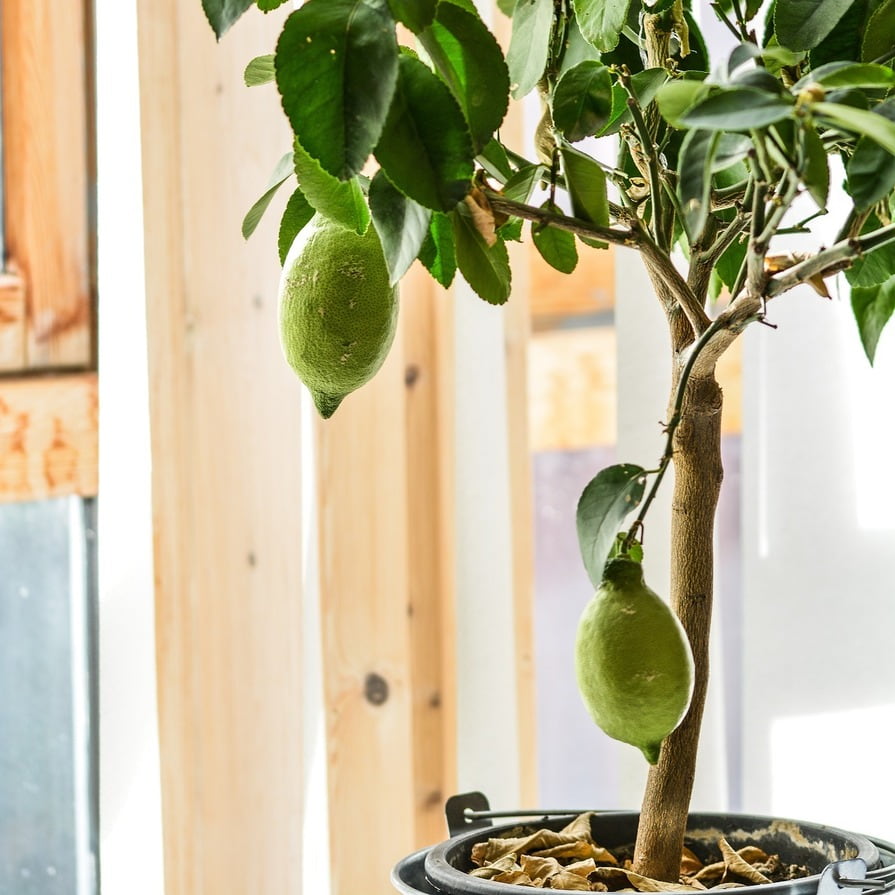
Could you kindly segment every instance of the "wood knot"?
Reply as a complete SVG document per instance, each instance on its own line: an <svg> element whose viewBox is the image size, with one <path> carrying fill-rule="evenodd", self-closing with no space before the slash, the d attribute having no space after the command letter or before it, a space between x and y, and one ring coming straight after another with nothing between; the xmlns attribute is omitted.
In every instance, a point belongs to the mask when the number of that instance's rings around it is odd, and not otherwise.
<svg viewBox="0 0 895 895"><path fill-rule="evenodd" d="M371 705L380 706L384 704L389 698L389 687L387 681L380 675L372 671L366 676L364 684L364 697Z"/></svg>

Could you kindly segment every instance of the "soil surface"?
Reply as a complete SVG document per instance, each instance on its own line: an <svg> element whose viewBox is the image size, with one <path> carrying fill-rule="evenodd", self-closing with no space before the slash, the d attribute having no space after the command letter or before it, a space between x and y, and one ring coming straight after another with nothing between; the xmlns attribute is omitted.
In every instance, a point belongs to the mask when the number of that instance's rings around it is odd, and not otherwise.
<svg viewBox="0 0 895 895"><path fill-rule="evenodd" d="M633 891L643 892L700 891L732 888L790 880L810 875L811 871L803 866L783 863L778 856L768 854L756 846L747 846L736 849L722 837L708 862L701 860L686 845L682 856L680 881L666 882L643 877L632 870L633 845L610 851L592 840L590 812L579 816L560 831L522 827L511 830L501 837L480 842L473 846L471 875L500 882L531 887L600 892Z"/></svg>

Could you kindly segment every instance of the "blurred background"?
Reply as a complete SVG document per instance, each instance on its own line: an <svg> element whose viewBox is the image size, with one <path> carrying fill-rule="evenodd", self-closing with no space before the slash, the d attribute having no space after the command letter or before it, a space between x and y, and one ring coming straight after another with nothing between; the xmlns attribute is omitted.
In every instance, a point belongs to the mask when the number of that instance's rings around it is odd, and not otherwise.
<svg viewBox="0 0 895 895"><path fill-rule="evenodd" d="M241 74L248 59L270 51L287 10L249 14L217 45L196 0L5 0L2 6L4 265L0 289L0 894L323 893L388 893L388 870L400 856L445 837L443 800L455 792L482 790L495 808L637 808L647 770L639 753L605 737L592 725L576 693L570 651L577 618L592 592L577 553L574 512L580 490L599 469L616 460L654 466L660 454L670 369L663 318L634 254L584 252L573 276L556 274L525 246L513 246L513 297L502 310L481 303L461 282L445 293L417 269L403 282L400 333L382 373L323 424L280 355L276 326L278 200L248 243L239 224L290 143L273 86L246 89ZM889 459L895 434L895 334L884 331L873 370L863 355L843 283L831 302L800 290L771 307L776 330L754 326L723 362L725 483L719 515L714 673L693 807L807 818L895 840L890 744L895 730L895 477ZM647 576L655 590L667 591L667 485L646 531ZM514 107L504 130L526 154L537 109ZM488 1L478 5L503 41L509 22Z"/></svg>

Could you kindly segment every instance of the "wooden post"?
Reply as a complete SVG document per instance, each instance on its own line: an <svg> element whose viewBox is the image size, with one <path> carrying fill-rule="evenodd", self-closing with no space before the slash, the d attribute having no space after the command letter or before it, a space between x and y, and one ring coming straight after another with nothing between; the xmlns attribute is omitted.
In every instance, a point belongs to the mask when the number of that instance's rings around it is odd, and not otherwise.
<svg viewBox="0 0 895 895"><path fill-rule="evenodd" d="M138 0L142 118L147 312L152 448L159 715L166 895L300 893L302 874L302 728L300 472L299 384L281 358L276 320L275 212L248 244L240 236L240 218L265 186L273 165L290 143L275 92L250 92L241 81L246 60L272 47L283 18L251 11L218 45L198 4L172 0Z"/></svg>
<svg viewBox="0 0 895 895"><path fill-rule="evenodd" d="M26 282L26 364L27 368L86 367L93 365L93 312L91 268L90 175L89 75L88 4L81 0L59 3L52 0L7 0L0 7L2 78L4 188L6 261Z"/></svg>

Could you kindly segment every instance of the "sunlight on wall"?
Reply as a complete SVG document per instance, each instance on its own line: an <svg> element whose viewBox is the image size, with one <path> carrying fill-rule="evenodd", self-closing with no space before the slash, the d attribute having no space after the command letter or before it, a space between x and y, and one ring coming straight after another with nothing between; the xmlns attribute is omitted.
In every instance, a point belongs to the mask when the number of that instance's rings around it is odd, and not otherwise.
<svg viewBox="0 0 895 895"><path fill-rule="evenodd" d="M895 818L891 809L895 796L895 778L891 773L891 746L895 723L895 702L876 706L778 719L770 727L772 807L773 814L804 820L819 819L831 825L890 840L895 838Z"/></svg>
<svg viewBox="0 0 895 895"><path fill-rule="evenodd" d="M853 320L842 326L842 339L849 344L848 392L851 397L851 419L849 423L854 449L855 507L858 528L862 531L895 531L895 478L891 466L891 447L895 439L895 415L892 411L892 396L895 392L895 331L891 326L883 332L878 345L875 362L871 367L858 343L858 336ZM852 316L851 308L845 303L842 309L843 315Z"/></svg>

